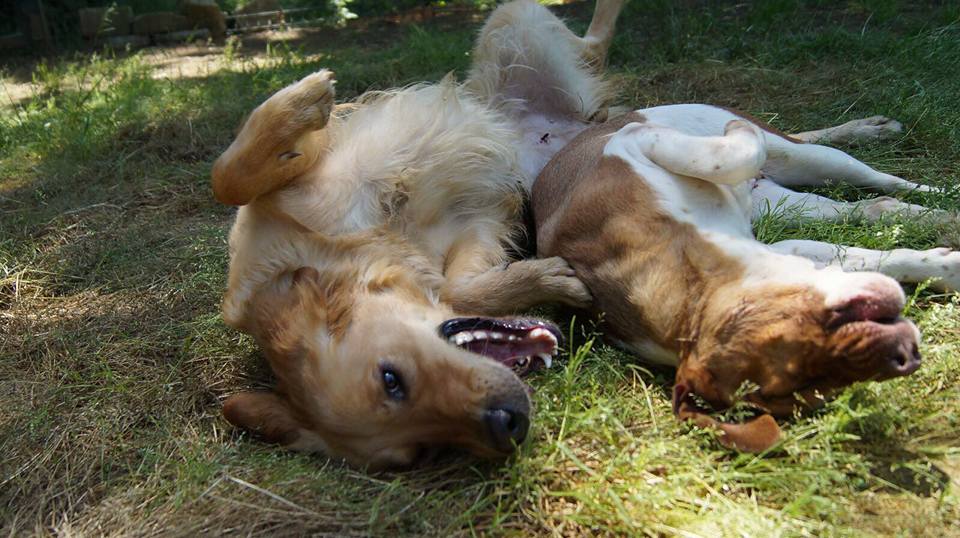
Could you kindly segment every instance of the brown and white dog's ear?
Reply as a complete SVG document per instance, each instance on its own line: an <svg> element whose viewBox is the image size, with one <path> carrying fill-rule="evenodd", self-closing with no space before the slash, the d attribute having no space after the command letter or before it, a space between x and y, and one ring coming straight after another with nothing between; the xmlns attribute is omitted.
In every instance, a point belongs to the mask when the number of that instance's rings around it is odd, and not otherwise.
<svg viewBox="0 0 960 538"><path fill-rule="evenodd" d="M769 414L764 414L741 424L736 424L721 422L704 413L695 411L683 411L677 416L682 420L690 420L701 428L719 430L718 442L725 447L751 453L761 453L775 445L780 440L781 432L774 418Z"/></svg>
<svg viewBox="0 0 960 538"><path fill-rule="evenodd" d="M719 421L710 416L699 407L693 399L694 393L686 382L680 381L678 373L678 380L673 389L673 407L675 416L682 421L689 420L700 428L719 430L718 441L725 447L751 453L760 453L772 447L780 440L781 432L774 418L769 414L764 414L741 424L732 424Z"/></svg>
<svg viewBox="0 0 960 538"><path fill-rule="evenodd" d="M334 85L333 72L321 70L279 91L253 111L235 139L214 164L212 171L212 185L215 198L223 204L238 206L248 204L256 197L279 189L312 168L329 142L328 135L322 130L328 123L334 104Z"/></svg>
<svg viewBox="0 0 960 538"><path fill-rule="evenodd" d="M242 392L230 396L224 404L222 412L225 418L232 424L250 432L269 442L285 445L289 445L297 441L300 436L300 426L285 401L276 394L268 392Z"/></svg>

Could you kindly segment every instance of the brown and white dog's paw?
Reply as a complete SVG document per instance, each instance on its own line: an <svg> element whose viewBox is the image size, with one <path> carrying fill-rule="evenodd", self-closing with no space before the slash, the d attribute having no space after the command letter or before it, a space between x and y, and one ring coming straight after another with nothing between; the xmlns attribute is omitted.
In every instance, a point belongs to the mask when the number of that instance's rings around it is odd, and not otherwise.
<svg viewBox="0 0 960 538"><path fill-rule="evenodd" d="M560 302L576 307L586 307L591 303L592 297L588 289L576 276L574 269L563 259L559 257L551 257L546 259L527 260L536 270L538 288L552 301Z"/></svg>
<svg viewBox="0 0 960 538"><path fill-rule="evenodd" d="M868 139L885 140L895 138L903 132L903 127L901 123L893 119L883 116L874 116L867 118L853 121L854 136L859 139Z"/></svg>
<svg viewBox="0 0 960 538"><path fill-rule="evenodd" d="M931 284L931 287L942 291L953 292L960 291L960 251L953 250L945 247L940 247L921 252L921 263L926 266L928 275L938 279Z"/></svg>
<svg viewBox="0 0 960 538"><path fill-rule="evenodd" d="M850 144L895 139L904 131L901 123L893 119L883 116L873 116L868 118L853 120L846 123L839 127L837 132L830 137L832 142Z"/></svg>

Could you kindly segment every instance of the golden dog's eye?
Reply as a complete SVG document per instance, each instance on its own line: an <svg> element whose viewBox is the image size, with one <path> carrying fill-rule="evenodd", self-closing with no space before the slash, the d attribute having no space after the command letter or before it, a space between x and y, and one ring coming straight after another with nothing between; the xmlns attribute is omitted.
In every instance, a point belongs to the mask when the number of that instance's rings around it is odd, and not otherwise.
<svg viewBox="0 0 960 538"><path fill-rule="evenodd" d="M405 397L405 391L399 374L395 371L388 368L382 368L382 378L385 390L388 396L396 400L403 400Z"/></svg>

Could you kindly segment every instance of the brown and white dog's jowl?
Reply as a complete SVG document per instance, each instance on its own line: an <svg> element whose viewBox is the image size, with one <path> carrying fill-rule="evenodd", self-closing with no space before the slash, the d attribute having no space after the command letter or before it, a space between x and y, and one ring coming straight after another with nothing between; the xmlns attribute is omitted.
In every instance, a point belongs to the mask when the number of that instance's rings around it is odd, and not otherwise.
<svg viewBox="0 0 960 538"><path fill-rule="evenodd" d="M767 246L754 239L750 216L784 203L798 203L809 218L834 218L843 213L878 209L920 212L924 209L884 199L881 206L845 204L787 190L783 185L813 185L832 179L884 190L924 188L872 169L837 149L806 143L801 139L828 139L831 131L819 131L792 138L727 110L705 105L674 105L638 111L585 131L545 166L532 191L540 255L565 257L594 296L594 311L602 313L607 332L622 345L651 361L678 366L674 391L674 410L679 417L722 430L721 442L754 452L770 447L780 435L772 416L789 416L797 406L814 406L836 389L860 380L882 380L910 374L920 366L919 332L912 322L901 317L905 295L893 277L910 283L937 277L936 285L946 289L960 288L960 254L946 250L880 252L807 241L786 241ZM739 391L752 385L757 388L743 397L766 413L746 424L725 424L710 417L701 402L716 410L731 406ZM863 137L876 136L875 125L892 123L866 119L858 124ZM838 134L851 136L849 127Z"/></svg>

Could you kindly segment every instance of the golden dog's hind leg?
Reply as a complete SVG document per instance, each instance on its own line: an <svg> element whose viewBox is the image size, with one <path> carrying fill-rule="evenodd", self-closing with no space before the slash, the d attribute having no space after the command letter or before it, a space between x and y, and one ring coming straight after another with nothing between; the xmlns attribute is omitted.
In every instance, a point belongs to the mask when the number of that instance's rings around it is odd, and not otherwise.
<svg viewBox="0 0 960 538"><path fill-rule="evenodd" d="M503 315L516 313L540 304L561 303L577 307L586 307L592 298L584 284L576 277L573 269L560 257L516 261L511 263L497 263L503 259L503 249L498 245L475 241L472 235L470 240L462 240L450 252L444 272L445 282L440 291L441 300L453 307L455 311L483 315Z"/></svg>
<svg viewBox="0 0 960 538"><path fill-rule="evenodd" d="M595 69L600 70L605 66L607 53L614 35L616 22L626 0L597 0L591 22L586 33L581 40L583 48L582 56L587 63Z"/></svg>
<svg viewBox="0 0 960 538"><path fill-rule="evenodd" d="M333 73L323 69L279 91L254 110L233 142L215 163L212 172L214 194L220 202L230 205L245 205L260 195L276 190L313 167L328 141L327 135L322 129L327 125L334 102Z"/></svg>

